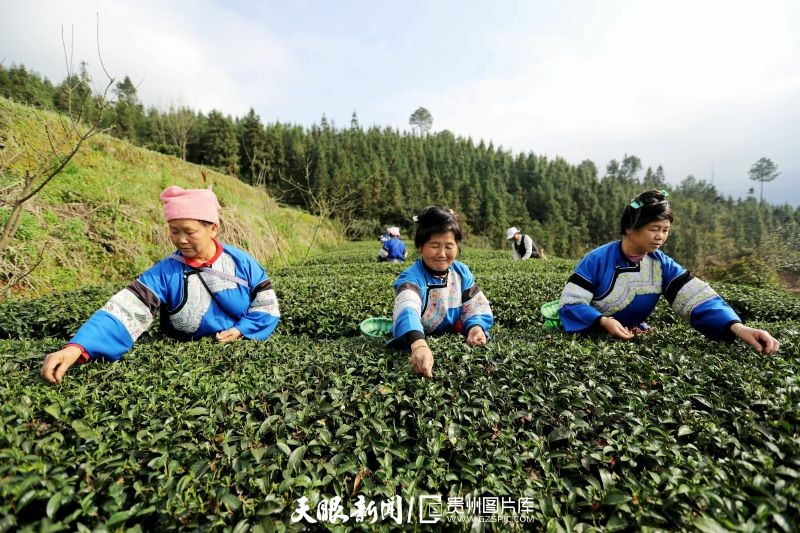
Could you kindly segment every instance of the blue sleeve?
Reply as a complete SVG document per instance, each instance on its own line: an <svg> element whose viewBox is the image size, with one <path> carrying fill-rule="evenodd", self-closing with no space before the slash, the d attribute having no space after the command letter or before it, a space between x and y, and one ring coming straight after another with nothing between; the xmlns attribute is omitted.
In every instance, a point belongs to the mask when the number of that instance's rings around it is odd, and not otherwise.
<svg viewBox="0 0 800 533"><path fill-rule="evenodd" d="M733 340L733 336L730 331L730 325L742 321L732 308L711 288L709 284L695 277L669 257L659 252L664 276L664 287L663 294L675 312L690 323L690 325L712 340Z"/></svg>
<svg viewBox="0 0 800 533"><path fill-rule="evenodd" d="M731 325L738 322L742 322L740 318L732 308L718 295L710 299L700 303L693 308L690 315L690 322L691 326L699 331L709 339L730 341L734 340L734 336L730 331Z"/></svg>
<svg viewBox="0 0 800 533"><path fill-rule="evenodd" d="M246 338L257 340L266 340L274 331L279 323L280 313L277 297L265 270L253 259L248 256L245 271L246 279L250 287L254 287L251 291L251 302L246 314L239 320L235 326L242 334Z"/></svg>
<svg viewBox="0 0 800 533"><path fill-rule="evenodd" d="M570 277L561 293L558 313L566 332L583 332L591 329L603 314L598 310L590 305L599 282L595 259L589 253L579 263L574 272Z"/></svg>
<svg viewBox="0 0 800 533"><path fill-rule="evenodd" d="M115 295L80 328L70 342L82 346L93 360L100 357L110 361L118 360L131 349L135 341L151 326L158 311L161 301L154 290L137 279ZM149 270L156 269L160 265L156 265Z"/></svg>
<svg viewBox="0 0 800 533"><path fill-rule="evenodd" d="M479 326L486 332L493 326L493 314L488 300L484 294L476 284L473 275L467 266L464 265L460 272L462 280L462 302L460 318L462 324L461 331L466 335L472 327Z"/></svg>
<svg viewBox="0 0 800 533"><path fill-rule="evenodd" d="M132 348L134 341L131 336L119 320L107 312L101 309L94 313L81 327L69 342L82 346L92 359L102 358L109 361L117 361Z"/></svg>
<svg viewBox="0 0 800 533"><path fill-rule="evenodd" d="M249 311L234 327L240 331L245 338L256 340L266 340L276 329L280 319L279 315L257 311L255 312Z"/></svg>
<svg viewBox="0 0 800 533"><path fill-rule="evenodd" d="M392 338L387 345L400 349L406 348L417 339L424 339L425 335L421 320L422 304L427 286L411 274L410 270L416 266L413 265L399 275L393 286L395 290L395 300L393 313ZM424 284L425 290L421 289Z"/></svg>

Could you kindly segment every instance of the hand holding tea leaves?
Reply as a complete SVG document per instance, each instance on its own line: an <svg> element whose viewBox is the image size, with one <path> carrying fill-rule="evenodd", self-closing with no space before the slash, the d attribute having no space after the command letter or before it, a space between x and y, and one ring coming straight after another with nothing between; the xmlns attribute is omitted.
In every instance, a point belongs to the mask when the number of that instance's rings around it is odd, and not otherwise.
<svg viewBox="0 0 800 533"><path fill-rule="evenodd" d="M215 337L218 342L224 343L233 341L242 338L243 336L240 331L236 328L230 328L230 329L222 331L216 333Z"/></svg>
<svg viewBox="0 0 800 533"><path fill-rule="evenodd" d="M780 342L769 334L768 331L752 328L740 323L736 323L731 326L730 330L735 336L751 346L757 351L767 355L771 355L777 352L780 347Z"/></svg>
<svg viewBox="0 0 800 533"><path fill-rule="evenodd" d="M60 382L67 371L79 358L81 354L81 349L72 345L52 353L48 354L45 359L41 372L42 377L50 383L55 384Z"/></svg>
<svg viewBox="0 0 800 533"><path fill-rule="evenodd" d="M634 335L631 331L614 318L608 317L601 317L599 321L599 325L615 338L626 340L633 339Z"/></svg>
<svg viewBox="0 0 800 533"><path fill-rule="evenodd" d="M432 353L425 340L421 339L414 342L411 347L411 354L409 360L413 372L423 377L432 378L432 371L434 360Z"/></svg>
<svg viewBox="0 0 800 533"><path fill-rule="evenodd" d="M470 329L467 335L466 343L470 346L482 346L487 343L487 339L484 331L479 325Z"/></svg>

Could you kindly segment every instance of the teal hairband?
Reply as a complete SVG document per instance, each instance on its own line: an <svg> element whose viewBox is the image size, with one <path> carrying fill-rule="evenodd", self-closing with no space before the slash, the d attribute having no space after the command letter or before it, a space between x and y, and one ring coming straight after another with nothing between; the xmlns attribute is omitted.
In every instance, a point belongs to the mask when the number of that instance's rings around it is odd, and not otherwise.
<svg viewBox="0 0 800 533"><path fill-rule="evenodd" d="M640 201L634 198L629 204L633 209L637 209L641 208L644 204ZM669 193L665 190L660 190L659 192L663 195L665 200L669 197Z"/></svg>

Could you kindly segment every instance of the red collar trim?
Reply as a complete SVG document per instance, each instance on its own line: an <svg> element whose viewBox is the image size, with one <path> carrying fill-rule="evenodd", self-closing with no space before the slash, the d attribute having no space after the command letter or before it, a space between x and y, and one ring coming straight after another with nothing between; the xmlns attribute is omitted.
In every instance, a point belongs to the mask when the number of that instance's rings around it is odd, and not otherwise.
<svg viewBox="0 0 800 533"><path fill-rule="evenodd" d="M203 262L197 261L184 257L186 264L193 268L210 267L221 255L223 251L223 247L217 239L213 239L216 248L214 256L210 260Z"/></svg>

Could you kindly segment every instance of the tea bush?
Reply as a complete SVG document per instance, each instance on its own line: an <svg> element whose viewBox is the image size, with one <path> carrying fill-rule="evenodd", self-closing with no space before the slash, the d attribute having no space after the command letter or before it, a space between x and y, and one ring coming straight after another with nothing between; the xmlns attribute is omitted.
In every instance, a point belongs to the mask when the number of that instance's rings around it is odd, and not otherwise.
<svg viewBox="0 0 800 533"><path fill-rule="evenodd" d="M665 305L654 315L655 332L627 343L600 336L579 337L540 330L539 305L557 296L574 263L556 261L513 263L497 252L465 251L465 259L492 303L499 322L487 347L471 349L457 335L430 339L436 359L433 381L410 375L406 355L387 349L380 340L356 336L358 323L368 316L392 314L392 281L403 265L374 265L369 247L354 246L306 265L269 270L281 299L283 318L277 334L265 343L179 343L153 335L141 341L118 364L95 362L72 369L63 383L52 388L38 377L43 355L62 346L71 331L117 289L106 287L0 306L0 376L0 530L76 530L136 528L140 530L212 529L243 531L316 529L324 524L290 523L299 498L306 497L312 509L330 497L341 496L349 510L360 497L379 502L398 494L406 503L421 494L453 498L497 496L529 499L533 527L555 531L605 529L796 530L800 522L800 405L798 301L777 291L754 291L729 284L717 288L757 324L768 328L784 343L778 356L764 357L742 345L710 342L678 320ZM352 517L346 524L327 528L414 529L417 523L356 523ZM486 524L499 530L521 524Z"/></svg>

